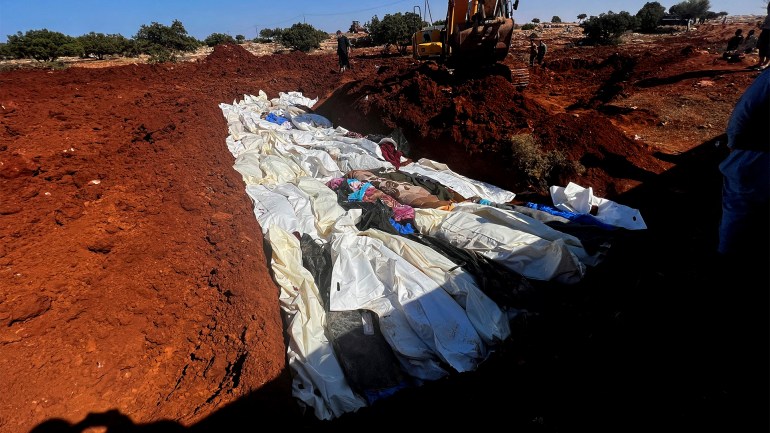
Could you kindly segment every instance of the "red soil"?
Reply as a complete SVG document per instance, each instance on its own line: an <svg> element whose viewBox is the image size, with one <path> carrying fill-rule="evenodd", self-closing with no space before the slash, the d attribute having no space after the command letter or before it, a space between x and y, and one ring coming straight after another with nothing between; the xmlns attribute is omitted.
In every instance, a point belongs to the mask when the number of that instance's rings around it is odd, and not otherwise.
<svg viewBox="0 0 770 433"><path fill-rule="evenodd" d="M227 125L218 106L263 90L271 97L290 90L321 99L315 109L341 125L361 133L388 133L400 127L410 142L409 156L445 161L454 171L542 200L545 192L511 167L510 135L531 133L544 150L560 150L587 170L562 180L593 187L595 194L641 209L650 229L626 248L619 247L604 271L577 288L553 288L542 302L543 324L525 326L476 373L405 391L383 403L334 421L332 430L413 415L427 425L481 425L495 417L523 430L554 431L615 422L621 431L638 424L640 396L662 385L650 423L670 416L683 423L733 420L732 412L714 413L714 407L739 408L738 381L723 374L707 385L699 379L726 359L695 363L710 354L709 340L699 336L680 346L676 341L713 317L696 311L681 320L679 309L693 308L682 288L703 280L703 262L714 248L719 207L719 178L715 166L722 154L713 144L721 138L732 106L757 73L745 69L753 60L727 65L709 47L719 46L735 28L714 26L695 33L608 48L570 48L554 35L545 67L530 69L531 84L522 91L497 74L461 79L430 63L418 65L409 58L354 53L354 69L343 75L336 72L336 56L295 53L256 57L237 46L219 46L205 60L175 64L0 72L0 371L0 430L11 433L34 431L81 431L90 426L105 426L111 431L232 431L266 425L322 427L299 412L290 390L276 286L271 279L258 226L226 145ZM515 67L523 49L516 46L508 64ZM697 222L687 214L696 208L702 214Z"/></svg>

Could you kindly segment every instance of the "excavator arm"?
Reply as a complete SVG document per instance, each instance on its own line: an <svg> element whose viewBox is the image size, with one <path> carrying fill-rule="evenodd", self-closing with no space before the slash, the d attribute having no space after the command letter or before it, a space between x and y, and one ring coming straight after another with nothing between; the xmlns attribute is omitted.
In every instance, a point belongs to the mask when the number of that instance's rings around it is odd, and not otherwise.
<svg viewBox="0 0 770 433"><path fill-rule="evenodd" d="M501 68L501 63L509 53L514 29L513 10L517 10L519 1L485 0L448 0L446 22L444 26L428 26L413 33L413 56L417 59L435 59L454 69L477 70L493 67ZM520 87L528 86L529 76L527 68L508 69L508 80Z"/></svg>
<svg viewBox="0 0 770 433"><path fill-rule="evenodd" d="M454 59L454 63L487 65L502 61L507 55L510 48L514 25L507 2L499 0L449 0L448 5L446 33L446 42L444 46L444 56L448 59ZM518 0L513 5L515 10L518 6Z"/></svg>

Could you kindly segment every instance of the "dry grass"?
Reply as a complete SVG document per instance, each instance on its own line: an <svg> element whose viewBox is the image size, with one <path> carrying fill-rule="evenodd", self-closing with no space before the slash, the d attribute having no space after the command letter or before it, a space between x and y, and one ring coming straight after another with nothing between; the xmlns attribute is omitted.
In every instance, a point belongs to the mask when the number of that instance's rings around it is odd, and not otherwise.
<svg viewBox="0 0 770 433"><path fill-rule="evenodd" d="M511 137L511 149L513 168L517 171L526 175L528 183L543 190L547 190L548 186L554 184L563 184L564 179L569 179L585 172L585 167L577 161L569 159L566 154L558 150L548 151L543 151L532 134L518 134Z"/></svg>

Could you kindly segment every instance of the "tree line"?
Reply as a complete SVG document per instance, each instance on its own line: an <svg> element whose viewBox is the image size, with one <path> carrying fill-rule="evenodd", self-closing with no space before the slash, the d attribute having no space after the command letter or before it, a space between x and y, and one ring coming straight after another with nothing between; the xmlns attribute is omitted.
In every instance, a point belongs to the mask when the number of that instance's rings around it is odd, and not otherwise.
<svg viewBox="0 0 770 433"><path fill-rule="evenodd" d="M106 34L93 32L77 37L68 36L62 33L46 29L30 30L23 33L19 31L14 35L8 35L6 43L0 45L0 58L9 59L32 59L44 62L52 62L60 57L73 56L102 59L113 55L128 56L149 55L151 60L156 62L173 61L180 52L194 51L203 43L189 35L181 22L175 19L170 26L153 22L148 25L142 25L132 40L119 34Z"/></svg>
<svg viewBox="0 0 770 433"><path fill-rule="evenodd" d="M358 25L357 21L352 24L349 30L352 33L362 31L368 34L364 37L355 39L358 45L383 46L386 51L394 47L403 55L411 44L412 34L421 28L428 25L418 14L410 12L400 13L387 14L381 19L376 15L362 26ZM314 29L307 24L296 24L286 29L277 28L273 29L264 29L259 32L261 40L278 42L286 46L304 51L320 47L320 42L329 36L321 31L320 38L316 40L313 33Z"/></svg>
<svg viewBox="0 0 770 433"><path fill-rule="evenodd" d="M694 23L717 18L728 15L728 12L714 12L710 10L711 5L709 0L686 0L672 6L668 10L657 1L645 3L635 16L625 11L617 13L611 11L595 16L588 17L584 14L579 15L578 19L582 21L580 25L584 30L585 36L589 43L607 44L616 43L619 37L627 31L637 31L647 33L656 32L665 23L664 18L674 18L682 21Z"/></svg>
<svg viewBox="0 0 770 433"><path fill-rule="evenodd" d="M608 44L617 42L620 35L629 30L649 33L657 31L661 26L666 24L666 19L687 23L688 21L699 22L726 16L727 12L716 12L710 11L710 0L686 0L672 6L668 10L657 1L645 3L641 9L634 16L624 10L618 13L611 11L590 17L584 13L577 15L578 23L583 28L588 43ZM542 21L538 18L533 18L531 22L521 26L522 30L533 30ZM562 19L558 16L553 16L550 23L561 23Z"/></svg>
<svg viewBox="0 0 770 433"><path fill-rule="evenodd" d="M175 61L180 54L194 51L203 46L211 47L226 43L244 43L247 39L242 35L231 36L223 33L213 33L201 41L189 35L180 20L174 20L170 26L154 22L148 25L142 25L131 39L119 34L108 34L92 32L81 36L75 37L47 29L31 30L7 36L7 43L0 43L0 59L33 59L42 62L52 62L61 57L74 57L104 59L109 56L135 57L139 55L149 55L149 62L162 62ZM365 39L373 45L397 46L400 51L405 52L413 32L424 24L418 15L413 13L398 13L386 15L381 21L376 15L362 29L368 33ZM329 38L329 34L305 23L298 23L286 28L263 29L252 42L276 42L288 48L306 52L320 48L321 42Z"/></svg>
<svg viewBox="0 0 770 433"><path fill-rule="evenodd" d="M213 46L225 43L243 43L247 39L242 35L231 36L223 33L213 33L201 41L189 35L181 22L175 19L170 26L154 22L148 25L142 25L134 36L130 39L118 34L89 33L78 37L74 37L46 29L18 32L14 35L8 35L8 43L0 43L0 59L33 59L43 62L52 62L60 57L71 56L102 59L108 56L129 56L148 55L150 62L175 61L179 54L194 51L202 46ZM663 18L669 15L700 21L725 16L727 12L712 13L709 0L686 0L670 7L668 11L658 2L648 2L634 16L624 10L617 14L611 11L590 17L583 13L577 16L588 43L613 43L627 30L651 32L658 28ZM374 46L384 46L385 51L394 46L400 53L405 54L411 44L412 33L428 25L440 25L444 22L425 23L418 14L410 12L386 14L381 20L376 14L362 26L367 35L356 42ZM305 23L297 23L288 28L262 29L254 42L276 42L288 48L306 52L319 48L322 41L329 38L329 34ZM522 25L523 30L533 29L540 20L533 17L532 24ZM561 23L561 17L552 16L551 23Z"/></svg>

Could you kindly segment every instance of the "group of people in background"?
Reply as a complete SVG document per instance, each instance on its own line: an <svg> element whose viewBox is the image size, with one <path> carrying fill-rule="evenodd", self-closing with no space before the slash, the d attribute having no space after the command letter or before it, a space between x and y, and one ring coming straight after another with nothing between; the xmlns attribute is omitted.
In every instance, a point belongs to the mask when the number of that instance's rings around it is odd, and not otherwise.
<svg viewBox="0 0 770 433"><path fill-rule="evenodd" d="M763 22L759 25L761 34L757 37L754 29L749 30L745 37L742 29L736 30L734 35L728 40L725 52L723 54L723 58L729 61L739 61L747 54L758 53L758 62L750 68L754 69L762 70L770 66L770 3L768 3L768 12Z"/></svg>
<svg viewBox="0 0 770 433"><path fill-rule="evenodd" d="M531 37L530 42L530 46L529 50L530 54L529 59L529 66L542 65L545 55L547 51L547 46L541 38L536 45L535 43L535 39Z"/></svg>

